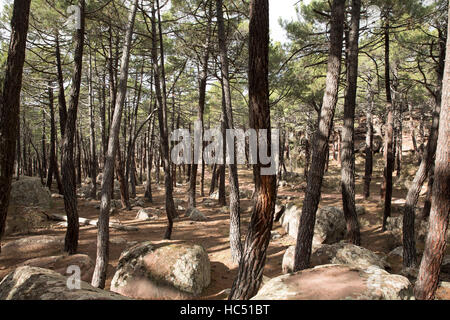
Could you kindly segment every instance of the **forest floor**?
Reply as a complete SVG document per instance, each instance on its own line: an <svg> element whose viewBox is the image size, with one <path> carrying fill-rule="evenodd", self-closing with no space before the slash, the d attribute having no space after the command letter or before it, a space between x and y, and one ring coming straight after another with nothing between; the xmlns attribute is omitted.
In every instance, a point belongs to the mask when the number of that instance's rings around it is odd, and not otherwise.
<svg viewBox="0 0 450 320"><path fill-rule="evenodd" d="M144 221L134 220L138 210L125 211L121 210L112 218L127 226L136 226L140 230L136 232L128 232L111 229L110 262L108 269L106 289L109 289L121 252L128 247L130 242L152 241L156 244L167 243L192 243L201 245L207 250L211 264L211 284L198 299L226 299L224 290L230 288L237 273L237 266L231 262L228 236L229 230L229 213L216 203L211 207L204 207L203 201L210 198L198 196L198 209L209 219L204 222L194 222L185 217L182 210L179 218L175 220L171 241L162 240L166 226L166 219L163 214L158 220ZM379 199L379 191L382 180L381 165L381 155L376 155L370 199L365 201L362 196L363 179L363 160L359 155L357 159L356 202L365 208L366 212L364 218L366 222L361 226L362 246L375 252L387 254L397 246L381 230L383 209ZM282 260L285 250L296 243L277 222L272 229L282 235L280 239L270 241L264 275L270 278L282 275ZM330 160L330 167L325 177L320 206L331 206L342 207L339 183L340 175L340 166L336 161ZM95 261L96 253L96 226L81 226L78 253L85 254ZM293 202L301 208L304 195L303 191L306 184L303 178L303 172L299 172L302 178L279 189L278 195L293 197L288 202ZM98 217L99 211L96 207L100 201L79 199L78 208L80 217L94 219ZM164 211L165 194L163 185L158 186L154 184L153 189L154 204L146 203L144 209ZM242 239L245 237L251 213L251 199L241 199ZM19 252L16 257L5 261L0 254L0 279L18 264L24 261ZM47 235L64 236L66 229L55 222L46 228L37 230L30 235ZM404 201L406 194L406 188L395 188L393 196L393 216L399 215L398 209ZM240 169L240 188L253 191L252 171ZM180 205L187 208L187 193L188 183L174 189L174 197L184 202ZM55 204L49 212L53 213L64 214L63 199L55 199ZM437 299L450 299L450 289L439 288ZM401 259L396 262L391 262L393 274L401 271ZM5 237L4 243L24 237L24 234ZM205 193L209 188L209 172L205 178ZM138 197L143 197L143 185L137 188ZM418 244L420 253L424 244ZM423 197L420 198L419 207L423 202ZM55 253L48 252L49 257ZM450 281L450 279L440 279L444 281ZM406 174L409 169L404 168ZM448 247L446 254L450 254Z"/></svg>

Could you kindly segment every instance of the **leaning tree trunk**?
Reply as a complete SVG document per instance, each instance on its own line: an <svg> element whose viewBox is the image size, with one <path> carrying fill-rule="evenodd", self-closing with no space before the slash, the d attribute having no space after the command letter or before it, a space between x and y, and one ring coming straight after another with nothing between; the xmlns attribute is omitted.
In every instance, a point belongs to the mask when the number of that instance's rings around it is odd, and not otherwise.
<svg viewBox="0 0 450 320"><path fill-rule="evenodd" d="M440 32L440 50L439 59L436 70L437 76L437 89L435 95L435 109L433 113L433 118L428 141L424 151L422 160L407 194L404 210L403 223L403 267L415 267L417 263L416 258L415 235L415 210L422 187L428 176L430 192L427 195L423 211L428 212L431 207L431 192L434 179L434 159L436 152L438 136L440 115L442 99L444 70L445 66L446 46L445 48L442 32ZM409 109L411 113L411 105Z"/></svg>
<svg viewBox="0 0 450 320"><path fill-rule="evenodd" d="M344 109L344 125L342 129L341 172L341 184L343 208L349 240L354 244L359 246L361 241L359 224L356 212L355 197L355 165L354 142L354 128L357 87L358 69L359 37L359 31L361 4L361 0L353 0L352 3L350 29L348 36L347 76L347 88L345 96Z"/></svg>
<svg viewBox="0 0 450 320"><path fill-rule="evenodd" d="M312 156L311 167L308 174L307 181L307 187L299 227L295 252L295 257L294 270L296 271L308 268L310 259L316 214L321 195L321 187L323 179L329 137L333 122L334 114L338 96L339 78L341 67L341 61L343 41L343 35L345 7L345 0L334 0L332 6L332 13L330 31L330 52L328 60L328 67L326 85L320 116L319 126L315 134L312 146Z"/></svg>
<svg viewBox="0 0 450 320"><path fill-rule="evenodd" d="M109 217L111 194L111 184L113 180L114 169L114 165L117 149L120 131L121 118L127 90L128 68L134 24L137 10L138 0L135 0L130 10L122 55L119 81L118 84L117 98L109 135L108 148L103 175L102 185L100 213L98 223L97 246L97 255L95 268L92 280L92 286L100 288L104 288L106 280L106 274L109 257Z"/></svg>
<svg viewBox="0 0 450 320"><path fill-rule="evenodd" d="M441 112L435 164L435 179L433 187L433 192L432 207L429 220L429 228L423 256L415 288L415 295L417 299L426 300L433 299L438 286L441 266L446 246L446 239L449 220L450 206L450 170L449 166L450 144L449 138L450 108L450 23L448 27L446 57L444 77L443 83Z"/></svg>
<svg viewBox="0 0 450 320"><path fill-rule="evenodd" d="M403 226L403 267L415 267L417 262L416 259L415 232L415 207L417 204L422 187L431 169L436 151L439 126L440 105L436 104L433 116L433 120L428 142L424 152L422 161L417 171L414 179L408 191L404 207Z"/></svg>
<svg viewBox="0 0 450 320"><path fill-rule="evenodd" d="M11 24L11 35L5 71L1 98L0 103L0 204L0 242L4 232L9 202L16 150L17 136L20 119L20 94L22 86L22 75L25 58L25 52L29 18L30 4L30 0L15 0L14 3ZM1 251L1 241L0 243L0 253Z"/></svg>
<svg viewBox="0 0 450 320"><path fill-rule="evenodd" d="M252 215L237 276L232 287L229 299L238 300L248 300L256 294L261 284L267 249L270 239L276 199L276 171L269 175L262 175L263 168L259 162L253 168L256 187ZM271 151L271 142L268 69L269 43L269 5L268 0L251 0L250 5L249 48L249 111L250 127L258 131L267 129L267 148Z"/></svg>
<svg viewBox="0 0 450 320"><path fill-rule="evenodd" d="M76 30L75 45L75 52L74 57L75 65L73 75L71 92L65 127L65 132L63 140L62 155L62 176L64 192L64 204L67 217L67 230L65 238L65 242L64 251L74 255L77 251L79 232L79 226L77 205L76 186L74 160L74 139L76 132L76 125L81 81L84 40L85 20L84 18L85 0L80 0L80 29Z"/></svg>
<svg viewBox="0 0 450 320"><path fill-rule="evenodd" d="M230 158L231 162L228 166L229 170L230 196L230 243L232 259L234 263L239 263L242 255L242 250L240 226L240 209L239 186L237 164L233 162L235 160ZM228 51L226 41L226 37L223 14L223 0L217 0L216 3L218 31L219 45L221 65L222 82L225 105L225 110L223 110L226 129L234 129L231 93L229 77L229 72ZM232 149L236 150L234 141L232 141L232 145L227 145L228 150Z"/></svg>

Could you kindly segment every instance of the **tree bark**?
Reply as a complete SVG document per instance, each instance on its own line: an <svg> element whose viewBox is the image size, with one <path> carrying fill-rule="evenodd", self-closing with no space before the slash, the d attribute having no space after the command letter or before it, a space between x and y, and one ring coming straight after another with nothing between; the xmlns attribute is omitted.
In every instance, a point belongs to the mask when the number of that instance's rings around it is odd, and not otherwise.
<svg viewBox="0 0 450 320"><path fill-rule="evenodd" d="M55 115L53 99L53 92L52 83L49 83L49 96L50 118L51 131L50 133L51 137L50 138L50 149L49 162L49 166L46 185L51 190L52 180L53 175L57 182L59 193L63 196L63 188L59 172L58 163L56 153L56 134Z"/></svg>
<svg viewBox="0 0 450 320"><path fill-rule="evenodd" d="M125 40L122 53L120 76L118 84L118 93L109 135L108 148L102 182L101 205L98 224L97 243L97 255L95 268L91 284L95 287L104 288L106 280L106 274L109 257L109 217L111 194L111 184L113 180L114 168L114 163L118 145L122 112L126 96L127 89L128 69L133 31L137 9L138 0L135 0L130 10L128 20L126 31Z"/></svg>
<svg viewBox="0 0 450 320"><path fill-rule="evenodd" d="M11 35L4 77L3 88L0 103L0 204L0 253L1 251L1 239L4 233L7 213L10 197L11 186L14 167L14 160L16 153L17 134L20 120L20 96L22 85L22 75L25 58L26 40L27 39L30 5L30 0L14 0L11 24Z"/></svg>
<svg viewBox="0 0 450 320"><path fill-rule="evenodd" d="M435 175L433 189L432 207L429 220L429 228L423 256L420 267L417 281L415 287L415 295L417 299L424 300L429 300L434 298L439 281L440 270L446 246L446 240L450 209L450 170L449 165L450 143L449 139L450 107L450 24L448 24L447 43L444 78L443 83L441 112L435 164Z"/></svg>
<svg viewBox="0 0 450 320"><path fill-rule="evenodd" d="M345 96L344 109L344 125L342 129L341 171L341 186L344 216L346 221L347 231L350 242L359 247L361 241L360 230L355 203L355 165L354 142L354 128L357 88L358 66L359 40L359 32L361 5L361 0L352 0L350 29L348 36L347 77L347 88Z"/></svg>
<svg viewBox="0 0 450 320"><path fill-rule="evenodd" d="M387 218L391 216L391 210L392 192L393 186L392 179L395 157L393 147L394 121L393 112L393 104L391 91L390 70L390 32L389 12L386 12L384 31L385 40L385 85L387 105L386 104L388 114L387 118L385 140L384 159L385 163L383 184L381 190L381 199L384 200L383 224L382 229L384 232L386 229Z"/></svg>
<svg viewBox="0 0 450 320"><path fill-rule="evenodd" d="M90 174L92 186L91 198L97 199L97 162L96 147L95 130L94 107L93 81L92 76L93 78L92 71L92 55L90 50L89 55L89 108L90 130L90 135L89 139L90 143Z"/></svg>
<svg viewBox="0 0 450 320"><path fill-rule="evenodd" d="M325 93L319 119L319 125L316 131L312 145L312 156L311 167L308 173L307 182L307 188L300 221L295 252L295 257L294 270L296 271L305 269L309 267L316 213L321 195L321 190L327 153L328 143L333 121L338 94L339 80L341 65L345 8L345 0L333 0L331 11L332 13L330 31L330 52L328 60L328 67Z"/></svg>
<svg viewBox="0 0 450 320"><path fill-rule="evenodd" d="M203 120L204 110L206 102L206 90L208 74L208 65L210 53L211 30L212 8L212 1L209 1L208 16L206 35L206 41L203 54L200 63L201 67L201 71L199 83L199 96L198 105L197 118L201 123L201 134L198 138L198 144L193 147L198 149L193 151L198 154L199 158L194 157L194 161L191 168L190 174L190 182L189 193L188 208L196 208L196 188L197 182L198 162L201 158L203 164L203 156L199 154L203 153L203 133L204 129ZM206 14L206 7L205 12Z"/></svg>
<svg viewBox="0 0 450 320"><path fill-rule="evenodd" d="M364 187L364 198L367 200L370 196L370 187L372 178L373 168L373 117L372 115L373 111L374 97L373 93L369 87L369 97L366 115L367 122L366 126L367 126L366 138L365 155L365 164Z"/></svg>
<svg viewBox="0 0 450 320"><path fill-rule="evenodd" d="M74 255L77 251L79 232L78 212L77 207L76 185L74 161L74 139L76 132L77 115L81 81L85 23L84 16L85 4L85 0L80 0L80 29L76 30L75 43L75 52L74 57L75 65L73 75L71 92L65 127L65 132L63 140L62 155L62 176L64 192L64 201L65 211L68 218L68 225L65 240L64 251Z"/></svg>
<svg viewBox="0 0 450 320"><path fill-rule="evenodd" d="M230 299L237 300L247 300L254 296L261 285L267 250L270 239L276 199L276 172L272 175L261 175L262 165L259 163L253 166L254 176L256 183L253 211L237 276L233 284L230 295ZM249 48L249 111L250 127L257 130L267 129L267 148L271 151L271 135L268 70L269 60L269 5L268 0L251 0L250 5Z"/></svg>
<svg viewBox="0 0 450 320"><path fill-rule="evenodd" d="M430 130L429 139L423 154L423 158L417 171L414 179L408 191L404 207L403 224L403 267L415 267L417 263L416 257L415 236L415 210L423 184L427 178L432 166L436 152L439 127L439 123L440 105L436 104L433 114L433 121Z"/></svg>
<svg viewBox="0 0 450 320"><path fill-rule="evenodd" d="M159 0L157 0L153 3L152 14L152 37L153 41L152 52L153 68L155 87L156 96L158 104L158 116L160 132L160 148L163 161L165 190L166 198L165 204L168 221L168 225L163 239L170 239L172 234L173 224L173 220L177 215L173 198L173 189L170 164L169 144L168 137L166 91L164 60L164 53L160 12ZM161 63L161 67L158 66L158 52L157 54L158 40L159 42ZM157 39L156 20L156 13L158 13L158 33L159 37ZM160 68L161 70L161 79L160 76ZM157 168L159 171L159 166Z"/></svg>
<svg viewBox="0 0 450 320"><path fill-rule="evenodd" d="M223 110L226 129L234 129L232 102L229 75L228 51L226 41L226 36L223 13L223 0L216 0L216 6L219 44L221 67L222 82L225 105L225 110ZM240 209L239 184L237 164L232 161L232 163L228 164L229 172L230 196L230 243L232 259L234 263L239 263L242 255L242 250L240 226ZM236 147L234 141L232 141L232 145L227 145L228 150L233 149L235 154Z"/></svg>

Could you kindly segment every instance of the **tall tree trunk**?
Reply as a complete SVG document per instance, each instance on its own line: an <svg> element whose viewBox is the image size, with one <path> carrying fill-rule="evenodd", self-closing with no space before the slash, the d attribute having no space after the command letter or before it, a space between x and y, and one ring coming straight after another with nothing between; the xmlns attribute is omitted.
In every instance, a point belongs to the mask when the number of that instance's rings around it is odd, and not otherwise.
<svg viewBox="0 0 450 320"><path fill-rule="evenodd" d="M113 180L114 170L114 164L118 145L122 112L127 90L128 70L134 24L137 10L138 0L135 0L130 10L122 54L119 83L118 81L118 93L109 135L108 148L102 182L101 205L98 224L97 243L97 255L95 268L92 280L92 286L100 288L104 288L106 280L106 274L109 257L109 217L111 194L111 184Z"/></svg>
<svg viewBox="0 0 450 320"><path fill-rule="evenodd" d="M64 137L67 118L67 110L64 85L64 80L62 70L62 64L60 51L59 38L59 34L56 30L55 41L55 52L56 60L57 74L59 91L58 92L59 115L60 121L60 127L61 137Z"/></svg>
<svg viewBox="0 0 450 320"><path fill-rule="evenodd" d="M237 165L234 161L234 159L230 159L232 163L228 164L229 172L230 196L230 243L232 259L234 263L239 263L242 255L242 250L240 226L240 208L239 187L238 172ZM223 14L223 0L217 0L216 5L219 45L221 65L222 84L225 104L225 110L223 110L226 129L234 129L232 102L229 75L228 51L226 41L226 35ZM232 145L227 145L228 150L234 150L232 154L235 154L236 147L233 139Z"/></svg>
<svg viewBox="0 0 450 320"><path fill-rule="evenodd" d="M50 118L51 131L50 134L50 145L49 166L46 185L50 190L51 188L53 175L57 182L59 192L62 196L63 192L63 188L59 172L58 163L56 153L56 139L57 131L56 133L55 115L53 99L53 92L52 83L49 83L49 96Z"/></svg>
<svg viewBox="0 0 450 320"><path fill-rule="evenodd" d="M148 133L148 142L147 142L145 147L148 148L146 155L147 167L147 178L145 190L145 196L151 204L152 203L153 203L151 180L152 179L151 175L153 160L153 156L154 142L153 138L154 134L155 119L154 119L150 122L149 126Z"/></svg>
<svg viewBox="0 0 450 320"><path fill-rule="evenodd" d="M422 219L424 220L428 220L431 210L432 192L434 181L434 160L433 163L429 172L429 176L428 180L426 197L424 201L424 206L422 210Z"/></svg>
<svg viewBox="0 0 450 320"><path fill-rule="evenodd" d="M263 166L259 163L253 166L254 177L256 181L254 203L251 219L237 276L233 284L230 295L230 299L237 300L248 300L256 294L261 284L267 249L270 239L276 199L276 172L271 175L261 175ZM250 127L257 130L267 129L267 148L271 151L271 143L268 69L269 43L269 5L268 0L251 0L250 5L249 48L249 111Z"/></svg>
<svg viewBox="0 0 450 320"><path fill-rule="evenodd" d="M372 112L373 114L374 94L369 87L369 96L367 109L366 116L367 128L365 144L365 164L364 187L364 198L367 200L370 196L370 187L372 178L373 168L373 117Z"/></svg>
<svg viewBox="0 0 450 320"><path fill-rule="evenodd" d="M201 129L201 133L197 140L198 143L194 146L194 159L191 170L189 193L188 208L196 208L196 190L198 166L198 162L200 159L203 164L203 133L204 129L203 120L204 110L206 102L206 90L208 74L208 65L210 53L211 30L212 10L212 1L210 1L208 5L208 12L205 11L208 17L206 35L206 42L202 58L200 63L201 67L201 71L199 83L199 97L198 104L197 119L201 124L201 128L196 128L197 130Z"/></svg>
<svg viewBox="0 0 450 320"><path fill-rule="evenodd" d="M350 29L348 36L347 77L347 88L345 96L344 109L344 124L342 131L341 170L341 184L343 208L349 240L354 244L359 246L361 241L358 218L356 213L355 198L355 165L354 142L354 127L357 89L358 67L359 39L359 32L361 5L361 0L353 0L352 3Z"/></svg>
<svg viewBox="0 0 450 320"><path fill-rule="evenodd" d="M331 9L330 42L330 51L328 61L328 67L326 85L320 116L319 125L314 137L311 165L307 179L307 187L299 227L295 252L295 257L294 270L298 271L309 267L316 213L321 195L321 189L327 153L328 142L333 122L334 114L338 96L339 78L341 67L341 63L343 40L343 34L345 10L345 0L334 0Z"/></svg>
<svg viewBox="0 0 450 320"><path fill-rule="evenodd" d="M75 51L74 58L75 64L72 81L71 93L67 115L67 120L65 126L65 132L63 140L62 155L62 176L64 192L64 204L67 217L67 229L64 250L70 254L74 254L77 252L79 232L79 227L76 190L74 159L74 139L76 132L76 127L82 70L82 64L84 41L85 19L84 20L85 0L80 0L80 29L76 30L75 43Z"/></svg>
<svg viewBox="0 0 450 320"><path fill-rule="evenodd" d="M440 54L439 62L436 69L437 73L437 88L435 96L435 108L433 114L432 123L427 144L424 150L423 157L414 179L408 191L404 208L403 225L403 267L417 267L415 239L415 210L423 185L428 177L430 181L429 186L432 189L434 178L431 177L437 148L441 109L443 86L443 81L445 64L446 46L440 46ZM427 196L425 203L424 210L427 205L431 210L431 191Z"/></svg>
<svg viewBox="0 0 450 320"><path fill-rule="evenodd" d="M46 146L47 142L46 141L46 124L45 113L43 109L42 111L42 119L43 123L42 134L41 144L42 150L42 174L45 175L47 170L47 158L46 153L47 155Z"/></svg>
<svg viewBox="0 0 450 320"><path fill-rule="evenodd" d="M422 187L430 171L434 158L436 152L439 127L439 120L440 106L436 104L433 116L433 122L430 131L429 140L425 149L421 163L417 171L414 179L408 191L404 207L403 226L403 267L415 267L417 262L416 259L415 232L414 226L415 224L415 210Z"/></svg>
<svg viewBox="0 0 450 320"><path fill-rule="evenodd" d="M387 105L386 106L388 115L387 118L385 139L384 158L385 163L383 184L381 191L381 199L384 200L383 224L382 229L384 232L386 229L387 218L391 216L391 210L392 192L393 186L392 179L395 157L393 147L394 121L393 113L394 111L391 91L390 70L390 29L389 12L386 12L384 31L385 40L385 85Z"/></svg>
<svg viewBox="0 0 450 320"><path fill-rule="evenodd" d="M22 74L25 57L26 40L27 38L30 6L30 0L15 0L14 3L11 24L11 36L9 45L8 56L5 69L2 94L0 102L0 203L0 242L4 233L7 213L9 202L16 150L17 135L20 118L20 94L22 86ZM0 253L1 251L1 241L0 243Z"/></svg>
<svg viewBox="0 0 450 320"><path fill-rule="evenodd" d="M170 239L172 234L173 220L177 215L173 198L173 189L170 164L167 118L166 88L164 62L164 52L160 12L159 1L157 0L153 3L152 14L152 37L153 41L152 52L153 67L155 87L156 96L158 104L158 116L160 132L160 148L163 161L164 171L164 178L166 199L165 200L166 212L168 220L168 225L163 239ZM157 51L158 43L159 41L161 64L160 68L158 64L158 55ZM156 13L158 13L158 33L159 37L157 39L156 20ZM161 80L160 77L160 70L161 68ZM157 168L159 171L159 166Z"/></svg>
<svg viewBox="0 0 450 320"><path fill-rule="evenodd" d="M446 246L446 239L449 220L450 206L450 170L449 166L450 144L449 138L450 108L450 24L448 24L447 43L444 78L443 83L441 111L435 165L435 175L433 189L432 207L429 220L429 228L425 246L425 251L421 263L417 281L415 285L415 295L418 300L433 299L438 286L441 266Z"/></svg>
<svg viewBox="0 0 450 320"><path fill-rule="evenodd" d="M89 55L89 106L90 128L90 135L89 139L90 143L90 174L92 186L92 191L90 196L94 199L97 199L97 160L96 149L95 130L94 107L93 83L92 66L92 56L90 50Z"/></svg>

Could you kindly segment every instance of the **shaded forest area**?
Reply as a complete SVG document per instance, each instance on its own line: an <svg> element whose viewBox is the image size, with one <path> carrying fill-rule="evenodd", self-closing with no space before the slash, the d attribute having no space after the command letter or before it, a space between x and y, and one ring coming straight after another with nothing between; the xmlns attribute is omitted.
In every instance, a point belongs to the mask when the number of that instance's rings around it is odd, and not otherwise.
<svg viewBox="0 0 450 320"><path fill-rule="evenodd" d="M86 1L10 0L4 5L1 18L0 192L0 299L228 299L232 300L373 299L450 299L450 256L448 227L450 210L449 125L450 46L448 18L449 0L314 0L296 3L297 19L277 21L287 33L287 42L270 39L269 9L277 3L266 0L116 0ZM189 131L196 144L178 153L181 138L174 133ZM226 141L231 129L247 133L219 146L217 140ZM267 171L276 162L276 173L267 175ZM208 153L217 160L212 164L205 160ZM58 289L48 288L50 278Z"/></svg>

